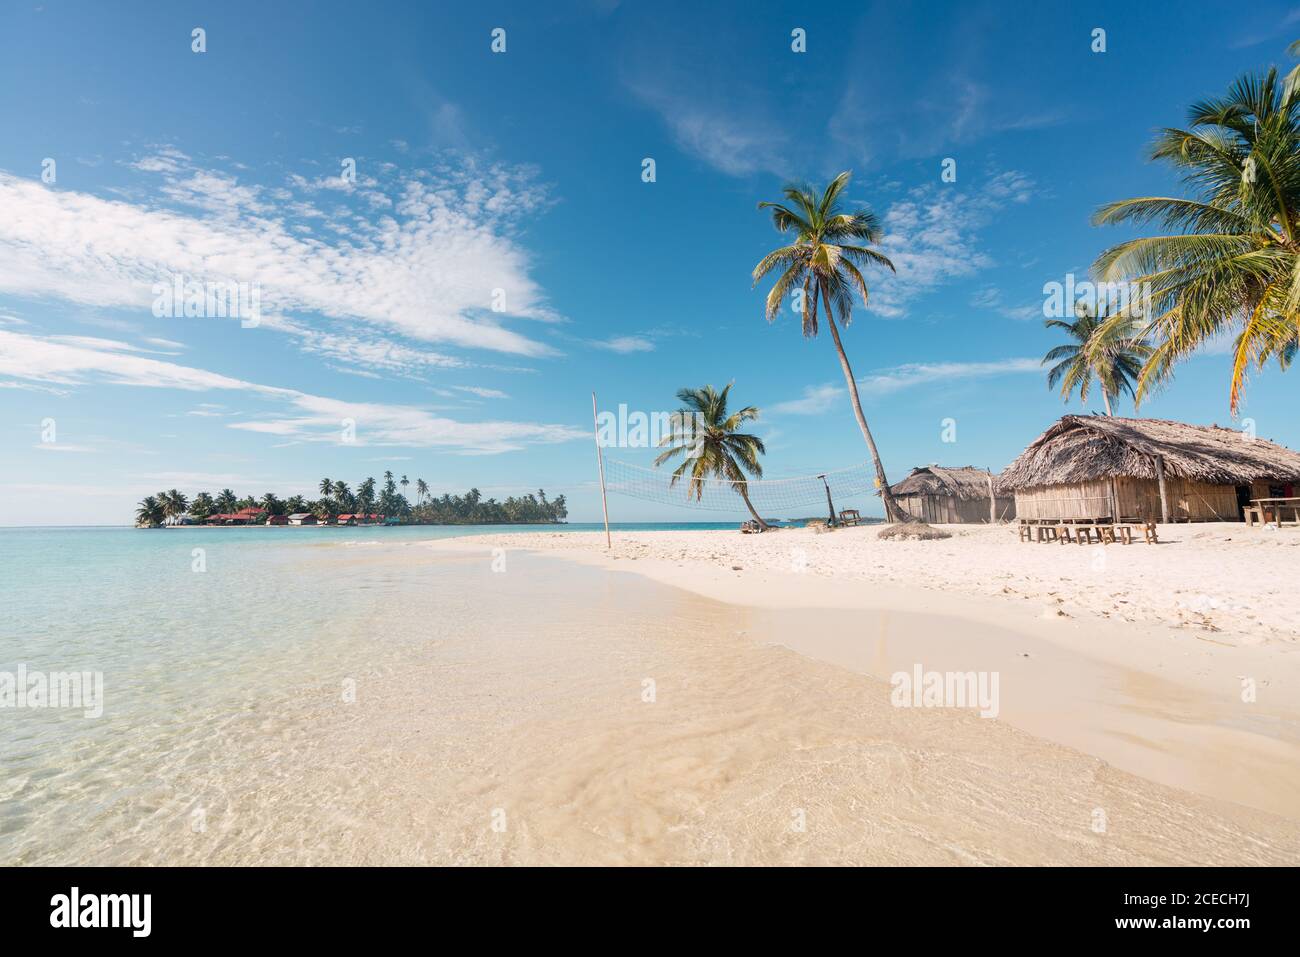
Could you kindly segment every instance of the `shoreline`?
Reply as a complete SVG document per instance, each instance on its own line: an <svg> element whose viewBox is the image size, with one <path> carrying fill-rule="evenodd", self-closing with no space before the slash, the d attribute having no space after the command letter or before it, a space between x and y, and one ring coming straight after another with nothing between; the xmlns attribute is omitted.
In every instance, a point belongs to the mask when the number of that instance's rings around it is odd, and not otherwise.
<svg viewBox="0 0 1300 957"><path fill-rule="evenodd" d="M998 719L1028 733L1086 753L1149 780L1299 820L1300 816L1300 655L1290 639L1237 635L1219 630L1082 616L1067 600L1043 604L994 595L875 582L813 570L821 535L800 535L809 565L804 571L775 570L769 562L738 560L735 553L761 537L724 532L622 533L606 555L601 534L537 532L510 536L474 536L423 542L436 551L458 553L516 549L576 562L597 570L627 572L740 608L763 609L774 622L753 637L782 645L805 656L884 681L917 663L944 669L1000 672L1007 704ZM895 548L901 543L865 542L850 531L835 548ZM1242 702L1243 676L1254 682L1254 702ZM909 543L914 553L943 542Z"/></svg>

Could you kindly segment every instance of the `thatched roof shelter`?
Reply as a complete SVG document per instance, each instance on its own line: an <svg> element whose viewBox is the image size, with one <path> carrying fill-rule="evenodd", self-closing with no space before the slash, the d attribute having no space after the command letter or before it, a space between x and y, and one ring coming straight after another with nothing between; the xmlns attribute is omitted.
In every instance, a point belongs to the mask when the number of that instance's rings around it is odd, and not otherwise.
<svg viewBox="0 0 1300 957"><path fill-rule="evenodd" d="M1293 482L1300 479L1300 453L1234 429L1193 425L1166 420L1070 415L1051 426L1003 471L997 485L999 492L1075 484L1111 478L1158 479L1156 458L1162 460L1164 475L1206 485L1239 486L1261 481Z"/></svg>
<svg viewBox="0 0 1300 957"><path fill-rule="evenodd" d="M1008 492L991 502L990 472L970 466L953 468L931 465L913 469L909 475L891 487L891 491L900 507L913 517L929 523L964 523L998 521L1014 517L1014 503Z"/></svg>
<svg viewBox="0 0 1300 957"><path fill-rule="evenodd" d="M938 495L949 496L963 501L975 499L987 502L989 498L989 472L971 466L952 468L931 465L912 469L911 473L898 483L891 485L891 493L896 496L917 495Z"/></svg>

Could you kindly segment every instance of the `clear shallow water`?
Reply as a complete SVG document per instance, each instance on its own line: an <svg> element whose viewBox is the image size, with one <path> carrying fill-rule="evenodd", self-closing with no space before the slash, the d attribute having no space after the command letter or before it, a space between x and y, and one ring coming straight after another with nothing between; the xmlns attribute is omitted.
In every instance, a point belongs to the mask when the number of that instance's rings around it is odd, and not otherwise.
<svg viewBox="0 0 1300 957"><path fill-rule="evenodd" d="M368 556L418 547L420 541L490 532L591 531L600 525L333 528L0 528L0 574L6 588L0 624L0 673L90 672L103 675L103 714L87 717L84 708L0 708L0 862L43 859L95 818L116 837L130 832L164 804L176 813L174 779L200 772L223 780L223 762L255 754L261 714L274 723L341 696L340 683L384 668L446 627L471 640L482 616L471 594L484 586L485 563L466 569L449 562L435 571L407 562L374 564ZM666 528L662 524L619 528Z"/></svg>

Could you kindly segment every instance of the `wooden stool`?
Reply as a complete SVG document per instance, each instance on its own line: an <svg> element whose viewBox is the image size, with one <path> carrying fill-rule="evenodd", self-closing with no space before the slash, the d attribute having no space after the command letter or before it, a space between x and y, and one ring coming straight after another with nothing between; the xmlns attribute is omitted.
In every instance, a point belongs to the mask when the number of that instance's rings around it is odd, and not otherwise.
<svg viewBox="0 0 1300 957"><path fill-rule="evenodd" d="M1146 522L1142 527L1145 542L1149 544L1158 544L1158 539L1156 525L1154 522Z"/></svg>
<svg viewBox="0 0 1300 957"><path fill-rule="evenodd" d="M1067 525L1062 525L1060 528L1060 543L1064 544L1073 542L1071 531L1071 527Z"/></svg>
<svg viewBox="0 0 1300 957"><path fill-rule="evenodd" d="M1132 533L1133 530L1131 525L1115 526L1121 542L1126 545L1131 544L1133 540Z"/></svg>
<svg viewBox="0 0 1300 957"><path fill-rule="evenodd" d="M1116 542L1115 529L1113 526L1106 525L1097 527L1101 543L1105 544L1109 543L1112 544Z"/></svg>
<svg viewBox="0 0 1300 957"><path fill-rule="evenodd" d="M1076 540L1077 544L1084 545L1092 543L1092 539L1093 527L1084 525L1076 527Z"/></svg>
<svg viewBox="0 0 1300 957"><path fill-rule="evenodd" d="M1033 527L1022 520L1019 526L1019 541L1024 542L1028 541L1033 542Z"/></svg>

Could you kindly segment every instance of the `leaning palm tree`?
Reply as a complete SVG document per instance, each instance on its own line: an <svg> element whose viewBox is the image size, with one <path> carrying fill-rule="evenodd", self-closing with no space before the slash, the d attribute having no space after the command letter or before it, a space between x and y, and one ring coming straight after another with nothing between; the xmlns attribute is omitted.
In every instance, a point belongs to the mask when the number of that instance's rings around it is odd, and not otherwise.
<svg viewBox="0 0 1300 957"><path fill-rule="evenodd" d="M1056 363L1049 369L1047 379L1049 388L1059 388L1061 396L1067 403L1076 391L1081 402L1086 402L1093 382L1099 385L1107 417L1113 415L1112 400L1126 393L1132 395L1144 361L1152 351L1136 334L1134 320L1105 326L1105 317L1100 318L1081 302L1076 307L1076 320L1072 323L1059 319L1046 319L1045 326L1050 329L1061 329L1073 341L1053 348L1042 359L1043 364Z"/></svg>
<svg viewBox="0 0 1300 957"><path fill-rule="evenodd" d="M1178 170L1193 195L1189 198L1143 197L1108 204L1094 215L1095 224L1157 223L1165 234L1126 241L1102 252L1093 267L1098 280L1137 284L1148 310L1122 309L1106 322L1116 326L1143 315L1141 333L1154 345L1139 374L1135 398L1140 402L1152 388L1170 379L1175 364L1218 336L1236 333L1228 403L1235 414L1239 407L1248 369L1276 358L1285 369L1295 352L1300 326L1300 86L1290 80L1281 83L1274 68L1264 75L1243 77L1231 86L1226 96L1197 103L1190 109L1188 129L1162 129L1152 146L1151 159L1166 162Z"/></svg>
<svg viewBox="0 0 1300 957"><path fill-rule="evenodd" d="M428 495L429 491L429 485L421 478L417 478L416 485L418 501L422 504L424 500Z"/></svg>
<svg viewBox="0 0 1300 957"><path fill-rule="evenodd" d="M729 384L719 393L710 384L698 389L683 388L676 396L686 406L673 417L671 431L660 440L659 446L670 446L655 459L655 465L659 466L678 456L686 456L672 473L669 486L674 488L683 476L688 476L687 496L702 499L706 479L715 478L728 482L741 498L756 522L764 529L769 527L753 506L748 495L746 475L762 478L762 467L757 457L765 452L764 444L758 437L736 431L744 422L758 420L759 410L751 405L728 415Z"/></svg>
<svg viewBox="0 0 1300 957"><path fill-rule="evenodd" d="M787 185L783 190L786 203L760 202L759 209L771 208L773 223L779 232L793 234L793 242L765 256L753 270L754 285L776 269L782 270L766 299L766 317L773 322L787 297L799 296L804 336L817 336L819 303L824 312L848 389L853 411L870 453L887 521L907 521L907 516L895 502L875 443L863 412L857 386L836 322L836 312L846 328L850 324L855 291L866 305L869 291L859 266L876 265L895 271L891 260L868 245L879 243L882 233L878 218L864 206L851 214L843 211L841 197L852 175L847 170L835 178L819 196L810 186Z"/></svg>

